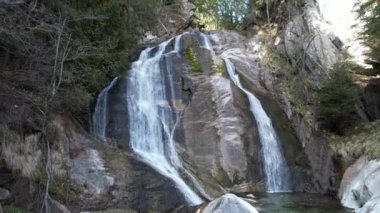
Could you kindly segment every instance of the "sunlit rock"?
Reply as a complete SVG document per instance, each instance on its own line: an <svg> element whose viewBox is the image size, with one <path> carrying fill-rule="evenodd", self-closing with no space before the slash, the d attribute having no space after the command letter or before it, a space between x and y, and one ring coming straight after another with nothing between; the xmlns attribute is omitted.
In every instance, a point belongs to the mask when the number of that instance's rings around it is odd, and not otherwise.
<svg viewBox="0 0 380 213"><path fill-rule="evenodd" d="M230 213L234 212L245 213L258 213L257 209L247 202L233 194L226 194L221 197L216 199L197 211L197 213Z"/></svg>
<svg viewBox="0 0 380 213"><path fill-rule="evenodd" d="M362 157L353 165L347 169L344 175L339 192L339 195L341 199L341 203L346 207L354 209L358 212L368 213L369 212L377 213L376 209L379 209L380 184L380 161L374 160L369 161L366 157Z"/></svg>

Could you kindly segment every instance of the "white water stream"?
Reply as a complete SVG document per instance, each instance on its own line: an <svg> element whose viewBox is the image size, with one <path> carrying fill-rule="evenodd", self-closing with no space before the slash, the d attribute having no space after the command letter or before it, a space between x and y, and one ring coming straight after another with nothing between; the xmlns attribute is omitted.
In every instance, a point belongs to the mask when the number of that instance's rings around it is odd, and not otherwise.
<svg viewBox="0 0 380 213"><path fill-rule="evenodd" d="M196 205L203 202L201 198L186 184L179 174L178 169L182 167L181 162L175 148L173 137L174 129L171 124L176 124L179 118L176 112L174 116L170 108L168 95L166 91L164 79L165 79L164 73L160 66L160 63L166 54L178 53L181 35L175 38L175 46L173 52L165 53L167 47L171 40L161 43L156 53L152 54L153 48L145 49L141 54L139 60L133 63L132 68L129 72L127 87L127 99L129 116L130 138L130 144L135 153L139 155L142 160L164 176L170 178L175 184L190 205ZM168 73L170 84L173 84L172 73ZM171 85L171 97L174 98L174 92L173 85ZM175 104L175 99L171 101ZM172 71L168 68L168 72Z"/></svg>
<svg viewBox="0 0 380 213"><path fill-rule="evenodd" d="M108 101L108 94L109 90L113 87L116 82L118 78L114 78L112 82L100 92L97 98L97 101L95 109L92 116L92 124L90 130L91 134L95 135L96 136L101 140L106 143L106 128L108 121L108 115L107 111Z"/></svg>
<svg viewBox="0 0 380 213"><path fill-rule="evenodd" d="M230 78L234 83L237 86L246 94L249 100L250 106L250 110L254 116L256 121L259 133L261 143L265 177L266 179L266 188L267 192L287 192L291 191L290 176L290 172L283 154L280 146L278 137L275 130L272 125L271 119L267 115L260 102L255 96L244 88L241 83L238 75L235 71L235 67L229 58L224 58L225 64Z"/></svg>

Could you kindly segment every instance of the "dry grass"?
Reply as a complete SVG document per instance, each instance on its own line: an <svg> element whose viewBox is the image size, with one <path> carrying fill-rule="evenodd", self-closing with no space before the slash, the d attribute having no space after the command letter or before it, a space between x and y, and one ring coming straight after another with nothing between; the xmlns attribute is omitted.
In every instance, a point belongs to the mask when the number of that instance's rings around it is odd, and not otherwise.
<svg viewBox="0 0 380 213"><path fill-rule="evenodd" d="M23 137L19 134L3 126L0 126L0 160L3 159L8 169L10 169L15 172L19 172L21 176L32 179L38 178L41 172L43 153L40 144L41 144L40 140L41 134L39 133L30 135ZM51 132L50 132L49 136L53 145L51 150L52 172L55 177L64 177L67 173L66 158L68 158L68 146L67 148L68 141L62 135L57 132L58 131L53 125L49 127Z"/></svg>
<svg viewBox="0 0 380 213"><path fill-rule="evenodd" d="M335 152L341 155L346 159L353 158L357 158L364 155L371 158L375 158L380 159L380 120L375 122L367 123L358 125L348 131L346 135L342 136L332 135L329 136L330 145Z"/></svg>
<svg viewBox="0 0 380 213"><path fill-rule="evenodd" d="M18 134L6 128L2 127L0 130L1 142L0 158L4 159L7 167L13 171L20 172L22 176L28 178L32 178L36 176L41 165L41 159L42 153L38 145L40 135L31 135L24 138Z"/></svg>

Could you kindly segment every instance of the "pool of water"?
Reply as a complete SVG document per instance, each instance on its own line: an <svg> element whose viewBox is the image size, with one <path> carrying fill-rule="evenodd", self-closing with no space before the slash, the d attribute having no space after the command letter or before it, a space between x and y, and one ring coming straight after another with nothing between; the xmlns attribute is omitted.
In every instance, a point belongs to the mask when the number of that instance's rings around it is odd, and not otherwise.
<svg viewBox="0 0 380 213"><path fill-rule="evenodd" d="M341 206L340 202L336 198L327 196L322 196L314 194L294 193L275 193L271 194L267 193L268 194L262 194L256 195L256 200L259 202L254 206L259 209L260 213L347 213L351 212L351 211Z"/></svg>

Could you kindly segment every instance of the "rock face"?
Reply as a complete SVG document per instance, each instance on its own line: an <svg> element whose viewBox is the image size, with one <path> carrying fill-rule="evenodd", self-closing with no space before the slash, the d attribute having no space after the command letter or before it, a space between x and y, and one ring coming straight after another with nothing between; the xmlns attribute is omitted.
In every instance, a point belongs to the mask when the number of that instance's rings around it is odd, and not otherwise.
<svg viewBox="0 0 380 213"><path fill-rule="evenodd" d="M180 5L178 1L169 1L165 1L166 10L164 14L160 18L159 24L151 31L145 33L145 37L142 42L149 42L158 38L161 38L165 36L170 35L176 34L185 30L192 25L193 20L195 17L195 12L196 6L188 0L180 0Z"/></svg>
<svg viewBox="0 0 380 213"><path fill-rule="evenodd" d="M99 152L94 149L87 149L71 160L71 169L70 167L71 178L78 184L86 186L87 193L96 194L94 195L100 194L104 194L108 192L110 188L114 185L114 178L107 174L105 170L104 164L104 160L99 156Z"/></svg>
<svg viewBox="0 0 380 213"><path fill-rule="evenodd" d="M289 57L292 61L292 64L302 72L311 73L311 75L307 75L316 83L320 82L320 80L338 61L341 56L340 48L342 47L342 43L329 29L328 25L321 15L318 5L315 0L306 0L305 7L302 11L304 12L296 16L287 24L284 37L284 41L286 52Z"/></svg>
<svg viewBox="0 0 380 213"><path fill-rule="evenodd" d="M254 141L258 142L257 132L254 128L254 124L247 108L247 101L242 93L233 86L230 81L220 76L214 75L212 76L201 76L194 78L197 86L196 90L192 97L192 100L184 112L184 123L186 147L186 155L193 161L192 165L196 165L196 170L203 176L209 175L217 180L221 185L228 186L245 182L257 183L262 178L260 172L259 149ZM253 170L260 173L255 174L249 172ZM245 106L246 110L242 110Z"/></svg>
<svg viewBox="0 0 380 213"><path fill-rule="evenodd" d="M263 58L261 45L259 36L248 38L241 35L235 32L221 31L212 32L211 36L215 42L215 48L216 54L222 56L226 55L232 58L237 70L241 77L244 86L258 96L264 104L264 108L272 119L281 139L286 158L293 174L293 178L295 183L294 187L296 191L316 192L326 193L333 190L334 180L335 174L332 159L332 152L328 145L326 140L312 128L308 124L304 118L293 109L283 92L274 87L274 72L267 68L260 67ZM294 137L293 132L295 133L296 137Z"/></svg>
<svg viewBox="0 0 380 213"><path fill-rule="evenodd" d="M380 78L373 78L375 79L371 79L364 89L364 99L366 110L372 120L380 119Z"/></svg>
<svg viewBox="0 0 380 213"><path fill-rule="evenodd" d="M182 36L179 46L181 50L179 55L171 53L175 44L174 39L169 42L165 51L167 53L161 62L161 69L165 76L166 94L170 94L167 100L163 100L160 106L169 110L176 109L181 115L181 122L172 125L176 125L174 136L180 155L184 158L185 166L190 168L201 181L212 195L219 196L224 191L222 187L238 187L240 192L256 190L263 191L258 184L263 178L261 170L260 153L260 147L254 120L249 110L249 104L245 95L226 78L217 73L211 52L204 47L202 36L198 33L186 33ZM109 118L107 130L107 135L111 141L115 141L124 147L130 147L128 132L128 110L125 102L126 84L125 78L120 78L113 88L109 92L109 103L108 112ZM199 73L193 70L191 59L187 55L189 51L193 51L201 69Z"/></svg>
<svg viewBox="0 0 380 213"><path fill-rule="evenodd" d="M229 213L233 212L246 213L258 213L258 212L252 205L240 198L233 194L226 194L216 199L200 209L196 212L203 213L216 213L214 212L223 213Z"/></svg>
<svg viewBox="0 0 380 213"><path fill-rule="evenodd" d="M111 207L140 212L146 212L159 209L163 211L167 211L184 203L183 198L177 194L177 190L169 180L163 177L153 170L128 153L110 145L105 145L100 142L95 141L79 126L67 119L63 118L57 118L53 125L56 130L56 138L58 143L68 144L68 158L66 163L69 167L68 173L72 183L71 187L68 191L71 197L67 206L72 209L76 210L101 209Z"/></svg>
<svg viewBox="0 0 380 213"><path fill-rule="evenodd" d="M113 87L109 90L108 99L108 104L107 102L108 108L107 115L108 119L106 135L111 138L117 141L123 147L128 149L128 143L130 135L128 130L129 126L128 119L128 110L126 101L125 97L126 95L127 89L125 85L126 81L126 78L122 77L117 80L117 81Z"/></svg>
<svg viewBox="0 0 380 213"><path fill-rule="evenodd" d="M341 202L345 207L355 209L355 212L366 213L374 213L380 211L380 207L379 203L380 199L380 162L376 160L369 161L366 157L362 157L356 161L353 165L348 168L345 173L339 190L339 195Z"/></svg>

